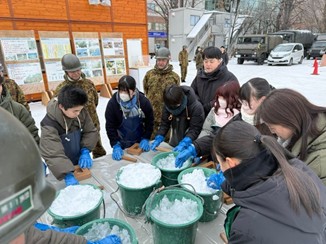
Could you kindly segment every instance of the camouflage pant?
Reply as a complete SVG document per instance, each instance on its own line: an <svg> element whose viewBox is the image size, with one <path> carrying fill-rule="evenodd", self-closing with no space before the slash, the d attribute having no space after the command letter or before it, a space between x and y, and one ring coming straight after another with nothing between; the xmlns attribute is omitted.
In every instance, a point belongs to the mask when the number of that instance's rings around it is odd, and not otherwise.
<svg viewBox="0 0 326 244"><path fill-rule="evenodd" d="M99 138L96 145L92 151L93 157L94 159L102 156L106 155L106 151L103 146L101 140L100 136L99 134Z"/></svg>
<svg viewBox="0 0 326 244"><path fill-rule="evenodd" d="M180 66L181 68L181 80L182 82L185 81L187 74L187 66Z"/></svg>

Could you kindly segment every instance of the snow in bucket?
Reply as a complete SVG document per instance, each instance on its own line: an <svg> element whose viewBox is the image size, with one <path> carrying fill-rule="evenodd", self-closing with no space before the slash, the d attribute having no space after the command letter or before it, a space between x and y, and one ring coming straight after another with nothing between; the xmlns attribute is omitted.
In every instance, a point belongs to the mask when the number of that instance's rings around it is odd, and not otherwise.
<svg viewBox="0 0 326 244"><path fill-rule="evenodd" d="M222 196L222 191L213 189L207 186L207 182L206 181L209 176L216 173L216 170L200 167L196 167L194 168L189 168L184 170L179 174L178 179L178 183L181 184L181 187L201 196L204 201L204 212L202 216L199 221L202 222L208 222L213 220L217 217L221 207L223 203Z"/></svg>
<svg viewBox="0 0 326 244"><path fill-rule="evenodd" d="M198 210L197 209L198 207L197 202L194 201L183 197L181 200L175 199L174 201L170 201L167 197L168 196L164 196L158 205L151 212L152 215L157 219L165 223L170 224L184 224L192 221L195 220L198 215Z"/></svg>
<svg viewBox="0 0 326 244"><path fill-rule="evenodd" d="M116 235L120 237L122 244L138 244L137 236L133 228L126 222L119 219L109 218L105 218L103 219L97 219L87 223L82 226L78 228L75 234L78 235L84 236L88 241L95 242L104 238L109 235Z"/></svg>
<svg viewBox="0 0 326 244"><path fill-rule="evenodd" d="M208 186L207 185L207 178L205 175L203 170L201 169L195 169L190 173L182 174L181 183L187 183L183 186L186 188L191 191L195 190L197 193L208 194L214 193L218 191ZM218 200L218 196L216 195L213 196L217 197L216 200ZM186 185L186 184L190 184L191 185ZM192 185L193 187L189 186Z"/></svg>
<svg viewBox="0 0 326 244"><path fill-rule="evenodd" d="M155 166L149 164L141 163L135 163L120 168L116 176L116 181L119 186L122 203L123 207L127 214L134 215L142 214L143 206L146 200L153 190L161 186L161 171Z"/></svg>
<svg viewBox="0 0 326 244"><path fill-rule="evenodd" d="M185 162L181 168L177 168L175 165L176 158L174 153L169 153L167 157L162 158L157 161L156 166L160 168L161 169L181 169L186 168L188 164L186 163Z"/></svg>
<svg viewBox="0 0 326 244"><path fill-rule="evenodd" d="M127 230L125 229L120 229L118 225L113 225L111 230L110 224L107 222L103 222L105 223L94 223L87 233L83 235L88 241L96 241L104 238L109 235L113 235L113 234L118 236L121 238L122 244L131 244L130 236Z"/></svg>
<svg viewBox="0 0 326 244"><path fill-rule="evenodd" d="M61 190L59 194L52 204L49 210L55 215L63 217L68 217L77 216L88 212L96 207L102 199L102 193L100 189L96 189L90 185L71 185Z"/></svg>
<svg viewBox="0 0 326 244"><path fill-rule="evenodd" d="M190 167L192 162L192 160L190 159L186 160L181 168L176 168L175 165L175 158L178 154L178 152L163 152L156 155L152 158L152 165L156 166L161 170L162 174L162 181L163 185L167 187L168 186L178 184L178 183L177 179L180 172L185 169Z"/></svg>
<svg viewBox="0 0 326 244"><path fill-rule="evenodd" d="M117 183L126 187L131 188L143 188L151 186L157 183L158 181L161 177L161 171L156 167L152 165L143 163L134 163L136 164L132 164L122 167L119 171L121 172L117 178Z"/></svg>

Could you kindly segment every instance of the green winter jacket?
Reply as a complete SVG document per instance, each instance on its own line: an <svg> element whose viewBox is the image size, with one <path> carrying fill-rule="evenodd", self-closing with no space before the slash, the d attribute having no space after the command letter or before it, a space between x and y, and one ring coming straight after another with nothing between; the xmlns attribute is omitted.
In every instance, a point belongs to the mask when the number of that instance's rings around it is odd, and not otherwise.
<svg viewBox="0 0 326 244"><path fill-rule="evenodd" d="M318 176L323 182L326 186L326 112L318 115L317 125L318 129L322 132L315 138L309 138L308 140L307 153L307 157L304 161ZM302 142L301 137L293 146L291 151L294 155L294 156L298 157L300 153L300 149Z"/></svg>
<svg viewBox="0 0 326 244"><path fill-rule="evenodd" d="M3 90L1 95L0 104L1 107L9 112L25 125L25 127L29 130L37 144L39 144L40 140L38 133L38 129L35 124L35 122L33 118L29 112L23 105L19 103L14 101L11 96L7 91L5 86L2 86Z"/></svg>

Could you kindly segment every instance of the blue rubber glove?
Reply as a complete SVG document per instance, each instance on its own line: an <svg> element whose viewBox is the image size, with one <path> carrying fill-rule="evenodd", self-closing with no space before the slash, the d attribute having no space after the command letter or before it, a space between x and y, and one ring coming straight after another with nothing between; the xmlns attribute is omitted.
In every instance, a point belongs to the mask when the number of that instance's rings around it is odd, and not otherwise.
<svg viewBox="0 0 326 244"><path fill-rule="evenodd" d="M74 234L79 227L80 226L74 226L66 228L60 228L53 226L48 225L40 223L36 223L35 222L34 227L42 231L51 230L53 230L59 232L70 233Z"/></svg>
<svg viewBox="0 0 326 244"><path fill-rule="evenodd" d="M124 153L120 145L120 143L118 143L114 145L113 147L113 151L112 158L115 160L119 160L117 161L121 160Z"/></svg>
<svg viewBox="0 0 326 244"><path fill-rule="evenodd" d="M90 151L86 148L82 148L80 154L81 152L79 159L78 164L80 167L81 168L91 168L93 164L93 162L90 156Z"/></svg>
<svg viewBox="0 0 326 244"><path fill-rule="evenodd" d="M220 190L221 188L222 183L224 182L225 178L222 171L219 172L215 174L212 174L207 180L207 186L217 190Z"/></svg>
<svg viewBox="0 0 326 244"><path fill-rule="evenodd" d="M142 139L140 142L140 147L143 151L148 152L150 150L150 146L149 141L148 139Z"/></svg>
<svg viewBox="0 0 326 244"><path fill-rule="evenodd" d="M177 168L181 168L186 160L191 157L196 157L197 155L195 148L191 143L190 146L189 146L178 154L176 158L175 165Z"/></svg>
<svg viewBox="0 0 326 244"><path fill-rule="evenodd" d="M181 152L186 148L192 144L192 141L190 137L184 137L179 143L173 150L173 151L180 152Z"/></svg>
<svg viewBox="0 0 326 244"><path fill-rule="evenodd" d="M92 242L91 241L87 241L87 244L121 244L121 240L119 236L115 235L108 235L108 236L100 240Z"/></svg>
<svg viewBox="0 0 326 244"><path fill-rule="evenodd" d="M151 150L156 151L156 147L157 147L159 146L162 141L163 143L164 137L161 135L156 135L155 139L154 140L151 145Z"/></svg>
<svg viewBox="0 0 326 244"><path fill-rule="evenodd" d="M77 179L75 178L73 173L72 172L68 172L70 173L67 173L64 179L66 184L66 186L73 185L78 185L79 183Z"/></svg>

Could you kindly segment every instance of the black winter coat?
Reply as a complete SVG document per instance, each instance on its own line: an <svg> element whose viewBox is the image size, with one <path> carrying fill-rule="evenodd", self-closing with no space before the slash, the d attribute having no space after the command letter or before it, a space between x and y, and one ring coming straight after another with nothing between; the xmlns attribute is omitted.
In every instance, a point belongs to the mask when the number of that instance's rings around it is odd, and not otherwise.
<svg viewBox="0 0 326 244"><path fill-rule="evenodd" d="M205 113L205 118L210 111L213 105L216 91L219 87L228 81L238 81L237 77L229 71L224 63L221 63L217 70L207 75L204 70L199 70L197 75L193 81L191 85L201 104L203 105Z"/></svg>
<svg viewBox="0 0 326 244"><path fill-rule="evenodd" d="M123 113L117 100L117 94L116 92L109 101L105 112L106 124L106 129L107 135L110 141L111 147L113 147L116 143L120 141L119 135L118 134L118 130L122 122L123 118ZM151 135L153 131L154 119L152 106L150 102L142 92L138 92L139 96L139 101L140 107L145 116L144 120L143 118L144 132L142 138L150 139Z"/></svg>
<svg viewBox="0 0 326 244"><path fill-rule="evenodd" d="M201 104L197 99L195 94L192 88L187 86L181 86L185 95L187 96L187 108L181 114L177 116L173 116L164 105L160 127L157 133L159 135L165 136L168 132L171 127L172 131L172 135L169 144L174 147L185 137L190 137L193 141L197 138L200 133L205 119L204 116L204 112L203 108Z"/></svg>
<svg viewBox="0 0 326 244"><path fill-rule="evenodd" d="M277 163L271 164L274 159L270 155L269 158L266 154L240 164L233 168L224 171L224 175L226 179L222 185L223 191L232 196L234 202L240 209L233 222L230 231L229 244L255 244L259 243L268 244L287 244L291 243L300 244L306 244L310 243L319 244L326 243L326 188L316 174L307 166L301 161L297 159L290 159L290 164L311 177L320 193L320 202L322 210L320 214L313 213L310 218L301 204L297 212L291 207L289 200L289 192L283 175L275 171L278 167Z"/></svg>

